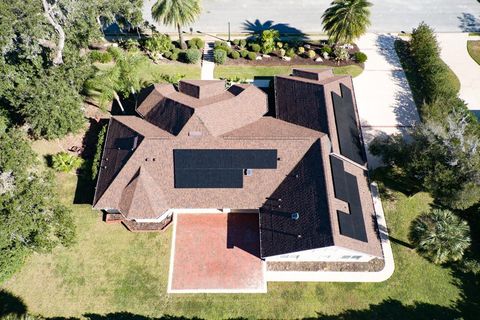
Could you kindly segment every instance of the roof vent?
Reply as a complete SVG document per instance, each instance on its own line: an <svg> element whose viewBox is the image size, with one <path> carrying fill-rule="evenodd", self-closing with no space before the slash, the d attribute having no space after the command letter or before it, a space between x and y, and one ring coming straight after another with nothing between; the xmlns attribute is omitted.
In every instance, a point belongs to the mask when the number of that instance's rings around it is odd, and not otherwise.
<svg viewBox="0 0 480 320"><path fill-rule="evenodd" d="M202 132L200 131L189 131L188 134L188 136L194 137L198 137L202 136Z"/></svg>
<svg viewBox="0 0 480 320"><path fill-rule="evenodd" d="M296 212L291 214L291 219L295 221L299 219L299 213Z"/></svg>
<svg viewBox="0 0 480 320"><path fill-rule="evenodd" d="M253 169L245 169L244 171L244 175L247 176L252 176L253 174Z"/></svg>

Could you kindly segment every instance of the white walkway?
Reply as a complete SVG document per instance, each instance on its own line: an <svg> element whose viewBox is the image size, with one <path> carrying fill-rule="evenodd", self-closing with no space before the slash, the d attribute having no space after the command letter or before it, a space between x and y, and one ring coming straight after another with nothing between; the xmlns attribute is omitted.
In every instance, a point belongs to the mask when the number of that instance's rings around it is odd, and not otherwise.
<svg viewBox="0 0 480 320"><path fill-rule="evenodd" d="M210 41L207 41L204 48L202 61L201 70L201 80L213 80L214 78L214 72L215 64L213 58L213 50L214 42Z"/></svg>
<svg viewBox="0 0 480 320"><path fill-rule="evenodd" d="M273 281L282 282L304 281L307 282L381 282L390 278L394 271L394 259L388 235L388 230L386 226L386 222L383 209L376 184L372 183L371 188L379 230L381 243L384 256L385 265L381 271L375 272L347 272L323 271L319 272L303 271L266 271L266 278L267 282Z"/></svg>
<svg viewBox="0 0 480 320"><path fill-rule="evenodd" d="M356 99L364 137L367 146L375 136L402 132L420 120L411 92L409 85L394 48L394 42L397 38L393 35L368 33L356 42L361 50L366 53L368 57L364 72L359 76L353 79ZM378 160L372 156L366 151L371 168L379 164Z"/></svg>
<svg viewBox="0 0 480 320"><path fill-rule="evenodd" d="M470 110L480 110L480 67L470 56L467 50L467 40L480 40L480 37L469 37L467 33L439 33L437 36L441 49L441 57L444 61L452 70L456 74L459 79L461 84L460 97L467 103Z"/></svg>

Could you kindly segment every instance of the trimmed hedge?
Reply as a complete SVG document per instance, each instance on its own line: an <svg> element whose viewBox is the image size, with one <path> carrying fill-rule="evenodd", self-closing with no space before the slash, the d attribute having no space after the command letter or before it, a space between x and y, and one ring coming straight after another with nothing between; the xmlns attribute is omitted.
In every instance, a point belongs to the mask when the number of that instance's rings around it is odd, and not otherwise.
<svg viewBox="0 0 480 320"><path fill-rule="evenodd" d="M201 53L198 49L190 48L191 49L187 49L185 53L185 59L187 63L193 64L197 63L200 59L201 57Z"/></svg>
<svg viewBox="0 0 480 320"><path fill-rule="evenodd" d="M257 56L257 53L253 52L249 52L247 56L249 60L256 60Z"/></svg>
<svg viewBox="0 0 480 320"><path fill-rule="evenodd" d="M362 63L366 62L368 58L366 54L362 52L355 52L354 56L354 60L358 62L358 63Z"/></svg>
<svg viewBox="0 0 480 320"><path fill-rule="evenodd" d="M230 53L230 57L233 59L238 59L240 57L240 53L237 51L233 51Z"/></svg>
<svg viewBox="0 0 480 320"><path fill-rule="evenodd" d="M215 49L214 52L214 62L217 64L224 64L226 60L227 56L226 51L222 49Z"/></svg>

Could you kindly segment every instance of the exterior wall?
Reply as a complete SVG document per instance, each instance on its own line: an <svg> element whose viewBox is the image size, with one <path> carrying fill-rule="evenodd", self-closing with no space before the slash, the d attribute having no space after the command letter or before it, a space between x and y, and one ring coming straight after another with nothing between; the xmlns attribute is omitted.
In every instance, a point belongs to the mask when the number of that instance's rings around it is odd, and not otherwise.
<svg viewBox="0 0 480 320"><path fill-rule="evenodd" d="M370 255L347 249L337 246L332 246L328 247L297 252L281 255L269 257L264 258L267 261L319 261L342 262L367 262L376 257Z"/></svg>

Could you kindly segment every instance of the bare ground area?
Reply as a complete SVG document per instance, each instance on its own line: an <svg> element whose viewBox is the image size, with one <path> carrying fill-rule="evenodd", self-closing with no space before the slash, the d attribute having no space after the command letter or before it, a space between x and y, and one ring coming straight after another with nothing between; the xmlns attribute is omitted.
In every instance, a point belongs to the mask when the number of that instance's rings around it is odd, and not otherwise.
<svg viewBox="0 0 480 320"><path fill-rule="evenodd" d="M384 266L384 260L380 259L374 259L368 262L267 262L267 271L345 271L362 272L366 271L370 272L374 272L382 270Z"/></svg>

